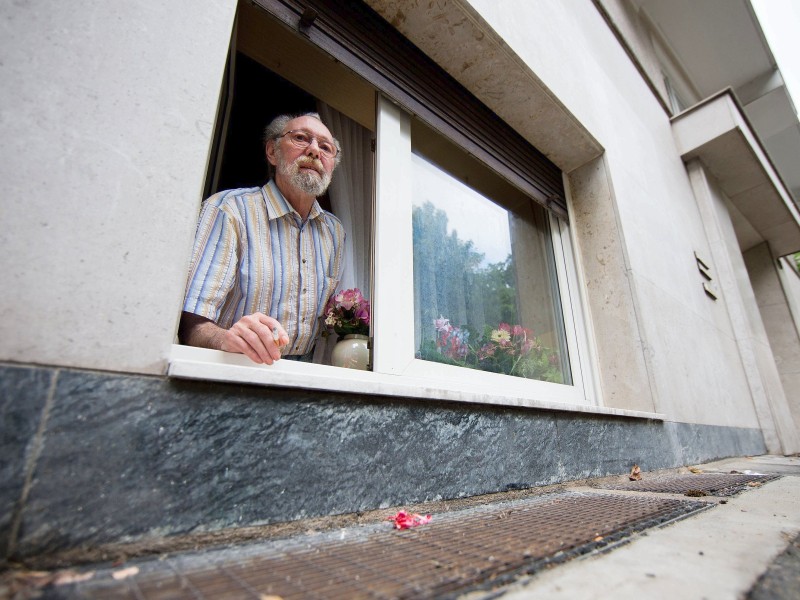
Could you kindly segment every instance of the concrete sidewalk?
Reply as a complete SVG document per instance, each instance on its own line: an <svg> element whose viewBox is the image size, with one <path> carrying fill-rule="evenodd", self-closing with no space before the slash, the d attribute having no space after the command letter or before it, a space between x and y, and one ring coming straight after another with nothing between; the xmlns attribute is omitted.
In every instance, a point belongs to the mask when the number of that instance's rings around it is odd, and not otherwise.
<svg viewBox="0 0 800 600"><path fill-rule="evenodd" d="M579 600L600 599L680 598L685 599L733 599L745 597L760 577L800 532L800 457L765 456L724 460L702 466L703 471L726 473L733 471L785 475L780 479L750 490L723 504L662 528L651 529L631 538L629 543L608 551L577 559L512 584L495 596L508 600L543 598ZM761 590L761 598L800 598L800 589L795 582L782 582L781 588ZM800 561L795 559L790 568L800 568ZM482 594L464 596L468 598L488 597Z"/></svg>

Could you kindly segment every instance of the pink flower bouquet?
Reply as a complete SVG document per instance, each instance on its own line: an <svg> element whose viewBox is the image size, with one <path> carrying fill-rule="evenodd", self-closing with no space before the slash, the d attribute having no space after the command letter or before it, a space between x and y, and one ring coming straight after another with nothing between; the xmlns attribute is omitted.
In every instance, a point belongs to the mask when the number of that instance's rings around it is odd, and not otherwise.
<svg viewBox="0 0 800 600"><path fill-rule="evenodd" d="M559 383L563 381L560 358L558 352L543 345L538 337L529 329L517 324L513 325L503 322L495 328L485 324L483 335L474 335L465 327L458 327L451 324L448 318L441 316L433 321L435 339L421 343L418 358L492 372Z"/></svg>
<svg viewBox="0 0 800 600"><path fill-rule="evenodd" d="M350 334L368 335L370 323L370 304L357 287L339 292L330 298L325 310L325 324L340 337Z"/></svg>

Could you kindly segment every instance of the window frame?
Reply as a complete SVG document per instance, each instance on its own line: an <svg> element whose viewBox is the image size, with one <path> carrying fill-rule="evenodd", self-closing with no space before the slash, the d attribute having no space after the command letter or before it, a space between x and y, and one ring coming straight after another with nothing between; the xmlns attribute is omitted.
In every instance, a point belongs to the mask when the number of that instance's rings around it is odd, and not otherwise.
<svg viewBox="0 0 800 600"><path fill-rule="evenodd" d="M413 263L411 174L412 170L411 115L381 94L377 103L376 188L373 289L373 370L377 373L439 381L443 386L462 385L490 390L502 388L524 400L547 399L575 404L598 405L592 379L584 374L592 373L587 344L579 342L586 339L580 303L568 292L579 281L572 260L571 241L566 223L550 212L550 227L560 304L563 316L573 384L558 384L491 373L428 361L415 358L413 329L414 317Z"/></svg>

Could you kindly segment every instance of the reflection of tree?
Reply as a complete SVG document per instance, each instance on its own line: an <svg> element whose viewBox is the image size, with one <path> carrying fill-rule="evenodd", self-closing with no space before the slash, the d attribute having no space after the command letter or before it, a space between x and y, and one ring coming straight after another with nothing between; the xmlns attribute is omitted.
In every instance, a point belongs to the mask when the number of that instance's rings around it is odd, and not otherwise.
<svg viewBox="0 0 800 600"><path fill-rule="evenodd" d="M448 218L446 213L429 202L413 208L413 230L415 309L417 317L418 341L435 339L433 320L445 314L453 323L463 327L475 334L481 334L488 323L496 326L500 322L514 323L518 321L517 314L515 280L511 255L506 260L481 267L484 257L475 247L471 240L464 241L459 238L457 232L447 233Z"/></svg>
<svg viewBox="0 0 800 600"><path fill-rule="evenodd" d="M492 303L485 312L485 320L489 323L514 323L518 321L516 302L517 294L515 287L515 277L511 255L509 254L505 261L490 264L480 272L479 277L481 288L478 293L483 297L493 299Z"/></svg>
<svg viewBox="0 0 800 600"><path fill-rule="evenodd" d="M416 356L425 360L557 383L569 382L568 364L558 348L563 347L554 336L553 309L547 298L551 291L542 254L546 251L542 238L535 228L521 229L519 219L510 223L512 250L505 260L484 265L484 257L471 240L461 240L455 230L448 235L448 215L428 201L421 206L413 206L413 240L415 339ZM519 265L520 255L532 260ZM521 295L526 306L519 307Z"/></svg>

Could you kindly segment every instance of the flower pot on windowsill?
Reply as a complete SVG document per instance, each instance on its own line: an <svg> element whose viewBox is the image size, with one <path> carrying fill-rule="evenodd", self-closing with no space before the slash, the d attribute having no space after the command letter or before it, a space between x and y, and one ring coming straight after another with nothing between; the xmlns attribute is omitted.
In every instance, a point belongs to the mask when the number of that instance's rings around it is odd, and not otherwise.
<svg viewBox="0 0 800 600"><path fill-rule="evenodd" d="M368 370L370 361L370 351L368 347L368 336L359 334L346 334L335 346L332 352L331 361L334 366L362 370Z"/></svg>

